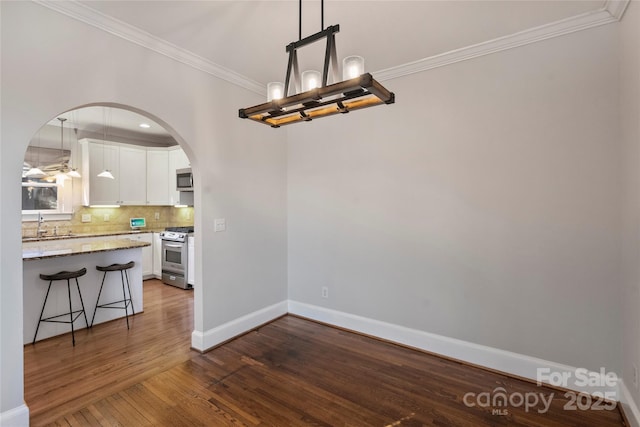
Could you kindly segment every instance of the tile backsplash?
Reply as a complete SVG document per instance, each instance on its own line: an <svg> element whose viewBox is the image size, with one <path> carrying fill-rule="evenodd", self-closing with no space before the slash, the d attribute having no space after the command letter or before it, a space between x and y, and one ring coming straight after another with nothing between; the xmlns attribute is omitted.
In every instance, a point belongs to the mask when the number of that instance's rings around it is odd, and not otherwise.
<svg viewBox="0 0 640 427"><path fill-rule="evenodd" d="M129 218L146 218L146 229L152 231L160 231L169 226L188 226L193 225L193 207L186 207L178 208L171 206L122 206L118 208L95 208L80 206L76 206L71 220L57 221L46 221L41 225L41 230L46 230L48 235L52 235L56 225L59 234L66 234L105 233L130 230ZM22 237L36 237L38 222L22 222ZM82 222L83 215L90 215L91 222Z"/></svg>

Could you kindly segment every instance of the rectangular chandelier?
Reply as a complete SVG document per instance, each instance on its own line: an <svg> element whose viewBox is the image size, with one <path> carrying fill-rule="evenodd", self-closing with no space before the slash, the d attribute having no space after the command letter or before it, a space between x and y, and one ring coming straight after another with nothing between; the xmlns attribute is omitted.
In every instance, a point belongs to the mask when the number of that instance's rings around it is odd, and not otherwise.
<svg viewBox="0 0 640 427"><path fill-rule="evenodd" d="M390 92L374 79L371 74L365 73L358 77L301 93L251 107L239 110L239 118L247 118L277 128L281 126L328 116L383 104L391 104L395 102L395 94Z"/></svg>
<svg viewBox="0 0 640 427"><path fill-rule="evenodd" d="M363 73L364 66L362 57L346 57L343 73L343 81L327 85L330 65L334 83L337 75L335 33L339 32L339 25L333 25L315 34L291 43L286 47L289 57L285 82L281 93L284 97L273 96L268 102L239 110L239 118L248 119L277 128L285 125L308 121L340 113L344 114L356 110L384 104L394 104L395 95L374 79L370 73ZM297 49L322 39L326 39L326 45L323 71L320 82L313 81L311 85L305 79L305 74L309 73L313 79L321 73L310 71L303 73L301 80L297 58ZM360 64L347 70L347 61L354 58L359 58ZM289 95L289 89L292 78L297 93Z"/></svg>

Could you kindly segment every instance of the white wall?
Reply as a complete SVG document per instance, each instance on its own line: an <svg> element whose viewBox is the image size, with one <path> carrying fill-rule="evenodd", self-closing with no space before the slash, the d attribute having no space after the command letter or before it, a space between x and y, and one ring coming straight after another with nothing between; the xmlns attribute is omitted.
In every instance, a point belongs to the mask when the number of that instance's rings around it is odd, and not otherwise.
<svg viewBox="0 0 640 427"><path fill-rule="evenodd" d="M586 369L619 371L621 355L619 272L620 156L617 120L618 114L616 28L615 24L585 31L394 80L384 82L397 96L397 103L293 127L289 131L288 157L289 297L293 300ZM321 299L321 286L329 287L329 299Z"/></svg>
<svg viewBox="0 0 640 427"><path fill-rule="evenodd" d="M280 132L237 119L237 107L258 103L258 96L30 2L0 2L1 33L0 236L0 414L21 406L23 397L22 336L22 262L16 247L20 247L19 175L26 145L38 128L62 111L95 102L110 102L142 109L170 128L189 156L199 182L196 192L199 263L196 269L196 331L203 332L287 299L287 273L290 299L588 369L622 370L629 385L629 364L640 363L637 268L639 215L638 138L638 5L632 4L621 26L604 26L384 83L397 94L397 103L284 129ZM213 217L227 219L226 233L213 233ZM618 44L621 39L622 73L618 74ZM329 299L321 299L320 287L329 286ZM281 139L289 138L286 152Z"/></svg>
<svg viewBox="0 0 640 427"><path fill-rule="evenodd" d="M624 186L622 219L623 229L623 264L622 297L621 306L623 310L623 361L622 372L624 381L634 398L636 405L640 405L640 393L633 383L633 364L640 370L640 3L631 2L620 25L620 72L619 91L621 102L620 117L623 148Z"/></svg>
<svg viewBox="0 0 640 427"><path fill-rule="evenodd" d="M1 267L0 274L1 333L0 342L0 413L5 413L23 404L22 330L22 263L20 255L20 170L28 142L38 128L61 112L90 103L105 102L132 106L151 114L155 120L168 126L188 154L197 179L195 216L197 265L196 276L195 330L203 332L244 315L285 300L287 296L286 245L286 152L282 135L268 128L250 124L237 118L237 108L259 102L258 96L209 75L30 2L1 2L2 74L0 152L0 232L3 237L0 242ZM226 217L228 231L214 234L212 218Z"/></svg>

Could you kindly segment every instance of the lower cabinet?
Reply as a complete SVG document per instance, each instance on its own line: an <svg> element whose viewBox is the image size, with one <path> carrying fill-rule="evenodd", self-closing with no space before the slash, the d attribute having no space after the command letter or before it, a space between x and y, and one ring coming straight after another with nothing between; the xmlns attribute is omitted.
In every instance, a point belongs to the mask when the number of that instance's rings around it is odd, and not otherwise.
<svg viewBox="0 0 640 427"><path fill-rule="evenodd" d="M160 237L160 233L154 231L153 236L153 276L158 279L162 279L162 241Z"/></svg>
<svg viewBox="0 0 640 427"><path fill-rule="evenodd" d="M147 279L153 277L153 238L152 233L143 233L139 234L134 234L127 236L132 240L134 240L149 243L152 245L148 246L142 248L142 267L143 279Z"/></svg>

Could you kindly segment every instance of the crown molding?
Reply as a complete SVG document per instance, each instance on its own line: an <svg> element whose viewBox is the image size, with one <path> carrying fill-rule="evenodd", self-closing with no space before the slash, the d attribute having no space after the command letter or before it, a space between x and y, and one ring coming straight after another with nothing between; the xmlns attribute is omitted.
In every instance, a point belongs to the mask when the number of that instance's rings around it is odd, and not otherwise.
<svg viewBox="0 0 640 427"><path fill-rule="evenodd" d="M607 11L618 21L620 21L626 10L630 0L607 0L602 8Z"/></svg>
<svg viewBox="0 0 640 427"><path fill-rule="evenodd" d="M602 8L512 34L429 57L372 73L378 81L384 81L421 72L494 53L557 37L583 30L620 21L630 0L607 0Z"/></svg>
<svg viewBox="0 0 640 427"><path fill-rule="evenodd" d="M67 1L33 0L33 2L119 37L173 59L194 68L266 97L266 90L265 86L238 73L219 65L200 56L153 35L143 30L100 12L75 0Z"/></svg>
<svg viewBox="0 0 640 427"><path fill-rule="evenodd" d="M495 39L418 60L372 73L378 81L384 81L409 75L479 57L599 26L620 21L628 5L631 0L607 0L602 8ZM102 13L75 0L61 1L32 0L36 3L117 36L202 71L263 96L266 96L266 88L261 84L242 75L177 46L136 27Z"/></svg>

